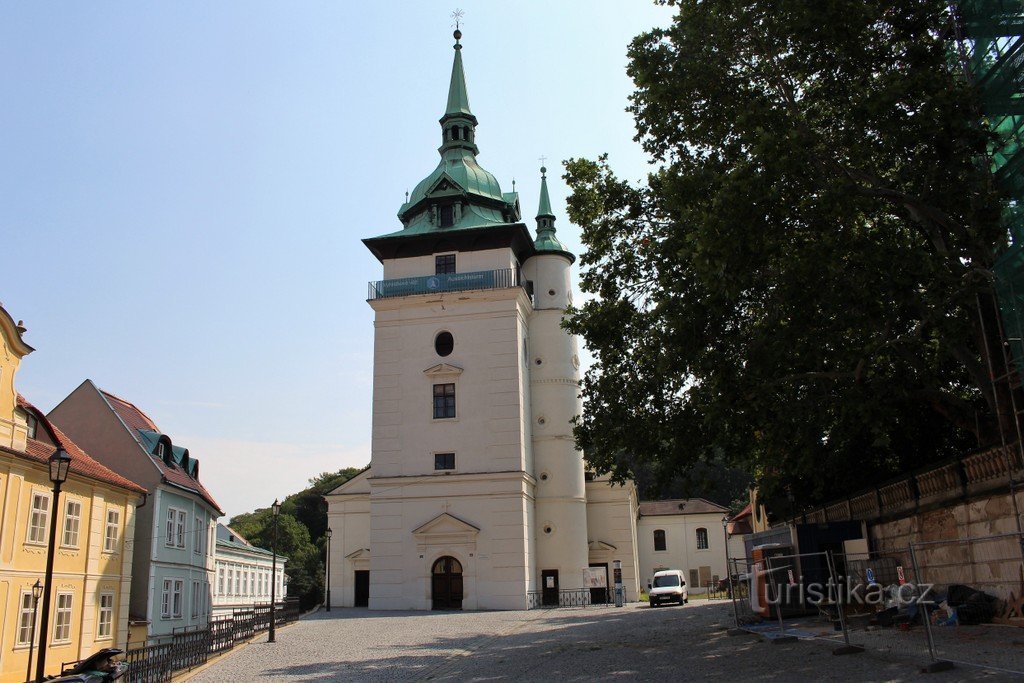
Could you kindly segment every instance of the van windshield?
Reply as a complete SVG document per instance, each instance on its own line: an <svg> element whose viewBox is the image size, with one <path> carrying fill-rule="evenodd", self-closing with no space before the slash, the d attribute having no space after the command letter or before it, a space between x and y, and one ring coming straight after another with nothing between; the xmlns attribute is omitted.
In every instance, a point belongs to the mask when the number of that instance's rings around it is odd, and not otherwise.
<svg viewBox="0 0 1024 683"><path fill-rule="evenodd" d="M665 576L655 577L653 581L653 587L657 588L664 587L672 587L681 585L678 575L667 575Z"/></svg>

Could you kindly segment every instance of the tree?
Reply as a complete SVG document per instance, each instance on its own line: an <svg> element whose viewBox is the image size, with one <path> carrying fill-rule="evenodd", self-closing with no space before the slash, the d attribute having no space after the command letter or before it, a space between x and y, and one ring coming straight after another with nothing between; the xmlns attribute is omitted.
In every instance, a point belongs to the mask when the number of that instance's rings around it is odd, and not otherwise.
<svg viewBox="0 0 1024 683"><path fill-rule="evenodd" d="M645 468L664 481L701 463L737 465L754 475L767 494L784 489L800 502L820 501L998 438L997 399L988 374L993 316L990 268L1005 239L999 220L1003 203L984 162L989 135L980 123L975 92L950 62L949 9L945 0L680 0L673 25L638 36L629 49L637 139L657 166L642 186L617 179L606 159L566 161L570 218L583 228L582 289L598 296L571 313L566 326L582 336L597 360L582 382L585 408L574 433L591 466L622 478Z"/></svg>
<svg viewBox="0 0 1024 683"><path fill-rule="evenodd" d="M288 559L285 569L289 578L288 595L299 597L301 606L306 610L323 601L326 517L327 507L323 495L362 471L356 468L346 468L333 473L324 473L310 480L311 487L286 497L281 506L277 531L277 552ZM257 547L272 549L274 542L273 517L270 507L232 517L230 526Z"/></svg>

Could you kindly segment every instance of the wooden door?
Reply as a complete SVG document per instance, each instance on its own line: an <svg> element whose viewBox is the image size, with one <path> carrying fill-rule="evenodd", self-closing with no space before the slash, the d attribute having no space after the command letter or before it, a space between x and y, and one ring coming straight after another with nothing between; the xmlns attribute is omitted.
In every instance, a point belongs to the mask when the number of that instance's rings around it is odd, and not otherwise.
<svg viewBox="0 0 1024 683"><path fill-rule="evenodd" d="M541 574L542 584L542 604L548 606L559 606L559 600L558 575L558 570L542 570Z"/></svg>
<svg viewBox="0 0 1024 683"><path fill-rule="evenodd" d="M455 558L446 556L438 559L433 565L431 574L432 610L461 610L463 598L463 581L461 564Z"/></svg>

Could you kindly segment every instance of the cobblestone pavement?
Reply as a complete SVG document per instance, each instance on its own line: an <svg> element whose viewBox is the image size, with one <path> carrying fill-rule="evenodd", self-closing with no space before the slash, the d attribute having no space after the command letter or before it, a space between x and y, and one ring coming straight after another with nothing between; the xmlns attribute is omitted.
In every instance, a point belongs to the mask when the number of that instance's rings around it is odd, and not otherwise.
<svg viewBox="0 0 1024 683"><path fill-rule="evenodd" d="M928 675L919 674L921 658L875 651L849 656L832 656L833 643L812 640L776 645L752 635L728 636L725 629L733 620L729 603L691 605L653 609L641 605L513 612L384 612L344 608L315 614L277 631L277 642L269 645L263 637L236 649L189 679L193 683L252 681L383 681L428 680L444 681L541 680L578 681L622 679L666 681L687 680L759 680L924 681L928 683L965 680L1009 681L1017 678L968 668Z"/></svg>

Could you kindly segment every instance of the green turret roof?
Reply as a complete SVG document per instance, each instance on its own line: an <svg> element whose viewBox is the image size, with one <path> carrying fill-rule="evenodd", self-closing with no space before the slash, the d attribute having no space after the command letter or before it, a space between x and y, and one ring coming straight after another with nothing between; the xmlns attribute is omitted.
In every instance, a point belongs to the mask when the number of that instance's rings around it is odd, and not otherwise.
<svg viewBox="0 0 1024 683"><path fill-rule="evenodd" d="M540 168L542 174L540 200L537 217L537 239L533 242L538 253L555 253L567 257L571 262L575 262L575 256L556 238L554 225L555 217L551 208L546 179L546 167Z"/></svg>
<svg viewBox="0 0 1024 683"><path fill-rule="evenodd" d="M461 31L455 30L456 43L445 113L439 121L442 129L442 143L438 150L441 158L436 168L418 183L399 210L398 215L403 224L402 230L381 237L390 237L420 235L511 224L520 221L518 198L514 193L503 193L497 179L477 162L478 149L475 140L477 119L470 110L462 57Z"/></svg>

